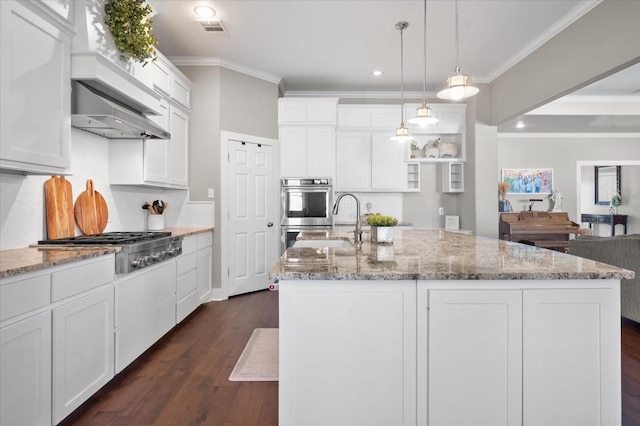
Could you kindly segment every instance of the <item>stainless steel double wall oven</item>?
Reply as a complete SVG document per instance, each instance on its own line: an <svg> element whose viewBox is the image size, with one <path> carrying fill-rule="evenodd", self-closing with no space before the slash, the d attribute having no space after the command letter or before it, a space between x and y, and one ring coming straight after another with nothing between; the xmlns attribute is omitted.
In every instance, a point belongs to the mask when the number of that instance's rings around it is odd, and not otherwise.
<svg viewBox="0 0 640 426"><path fill-rule="evenodd" d="M332 218L331 213L333 192L331 178L282 178L281 183L281 253L294 243L299 233L306 230L330 230L332 226Z"/></svg>

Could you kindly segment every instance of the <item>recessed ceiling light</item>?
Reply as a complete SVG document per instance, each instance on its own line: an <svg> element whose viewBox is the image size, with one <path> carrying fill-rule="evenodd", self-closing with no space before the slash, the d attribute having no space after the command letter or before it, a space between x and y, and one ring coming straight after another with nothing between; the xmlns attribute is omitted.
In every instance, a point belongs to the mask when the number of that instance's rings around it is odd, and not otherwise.
<svg viewBox="0 0 640 426"><path fill-rule="evenodd" d="M372 72L373 76L380 76L384 73L380 70L375 70Z"/></svg>
<svg viewBox="0 0 640 426"><path fill-rule="evenodd" d="M522 121L518 121L516 125L516 128L521 129L525 127L525 125Z"/></svg>
<svg viewBox="0 0 640 426"><path fill-rule="evenodd" d="M199 19L209 19L216 15L216 11L212 8L208 6L204 5L199 5L193 8L193 10Z"/></svg>

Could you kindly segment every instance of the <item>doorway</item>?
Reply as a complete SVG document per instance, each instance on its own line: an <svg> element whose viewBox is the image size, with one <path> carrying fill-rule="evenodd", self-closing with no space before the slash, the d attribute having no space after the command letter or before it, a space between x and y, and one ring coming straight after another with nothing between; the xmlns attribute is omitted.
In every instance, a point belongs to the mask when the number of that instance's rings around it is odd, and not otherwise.
<svg viewBox="0 0 640 426"><path fill-rule="evenodd" d="M221 137L222 150L228 161L222 163L222 193L220 198L221 257L221 275L222 291L227 297L269 288L269 271L278 259L279 227L277 218L279 205L277 179L277 141L253 136L222 132Z"/></svg>

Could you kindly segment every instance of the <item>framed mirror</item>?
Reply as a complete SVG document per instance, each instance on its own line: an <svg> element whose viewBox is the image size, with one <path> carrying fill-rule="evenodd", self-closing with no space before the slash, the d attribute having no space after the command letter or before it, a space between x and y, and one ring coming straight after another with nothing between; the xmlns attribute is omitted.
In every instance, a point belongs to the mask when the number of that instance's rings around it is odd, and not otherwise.
<svg viewBox="0 0 640 426"><path fill-rule="evenodd" d="M621 186L620 182L621 166L594 166L595 172L594 185L595 191L595 205L609 205L614 194L621 194Z"/></svg>

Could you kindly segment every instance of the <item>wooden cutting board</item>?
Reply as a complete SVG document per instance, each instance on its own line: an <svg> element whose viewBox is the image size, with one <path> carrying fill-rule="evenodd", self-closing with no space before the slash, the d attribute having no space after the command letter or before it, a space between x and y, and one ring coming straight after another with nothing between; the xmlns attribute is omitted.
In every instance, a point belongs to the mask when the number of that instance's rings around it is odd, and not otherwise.
<svg viewBox="0 0 640 426"><path fill-rule="evenodd" d="M46 222L47 239L69 238L75 236L72 187L70 182L63 176L53 176L44 183L45 200Z"/></svg>
<svg viewBox="0 0 640 426"><path fill-rule="evenodd" d="M106 227L108 219L108 211L106 203L103 197L99 192L94 190L94 185L93 180L89 179L86 182L86 190L81 193L76 200L74 210L76 223L84 235L93 235L102 233Z"/></svg>

